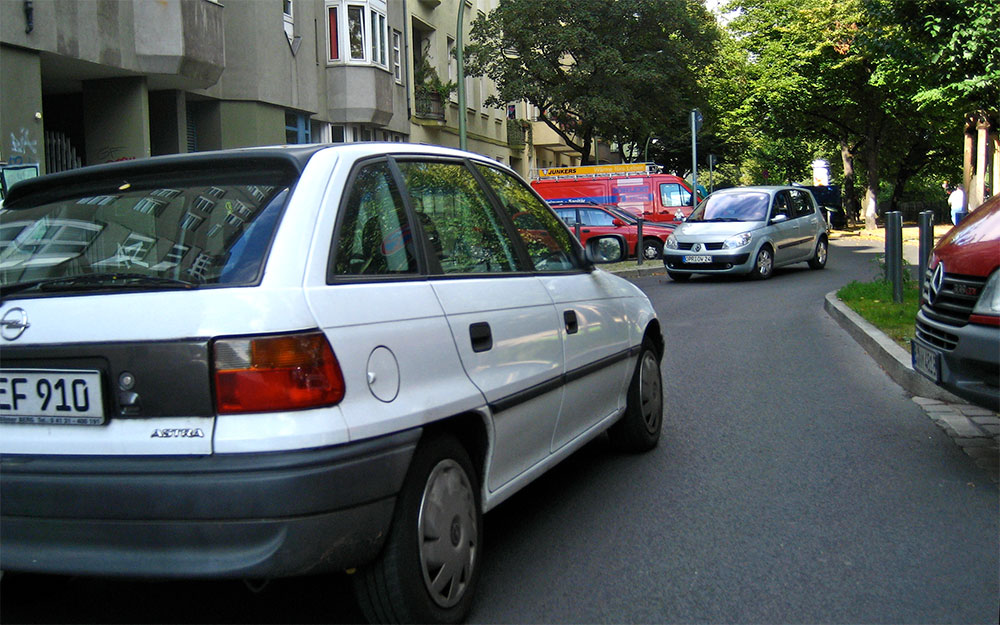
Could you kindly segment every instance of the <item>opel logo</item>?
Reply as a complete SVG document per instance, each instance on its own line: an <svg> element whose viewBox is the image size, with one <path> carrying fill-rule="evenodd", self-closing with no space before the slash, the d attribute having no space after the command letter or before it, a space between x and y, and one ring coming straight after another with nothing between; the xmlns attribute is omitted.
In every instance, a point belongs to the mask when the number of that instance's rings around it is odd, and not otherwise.
<svg viewBox="0 0 1000 625"><path fill-rule="evenodd" d="M929 292L929 298L931 305L935 304L943 285L944 275L944 266L943 262L940 262L935 269L932 275L928 286Z"/></svg>
<svg viewBox="0 0 1000 625"><path fill-rule="evenodd" d="M0 322L0 334L5 340L12 341L20 337L27 328L30 327L27 314L23 309L16 307L7 311Z"/></svg>

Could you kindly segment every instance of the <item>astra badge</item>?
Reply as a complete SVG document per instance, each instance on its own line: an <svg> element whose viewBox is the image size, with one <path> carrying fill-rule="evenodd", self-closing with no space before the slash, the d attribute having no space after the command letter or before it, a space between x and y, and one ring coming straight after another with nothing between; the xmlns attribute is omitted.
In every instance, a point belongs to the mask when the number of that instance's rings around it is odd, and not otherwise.
<svg viewBox="0 0 1000 625"><path fill-rule="evenodd" d="M7 311L0 322L0 334L5 340L12 341L20 337L29 326L27 313L22 308L16 307Z"/></svg>
<svg viewBox="0 0 1000 625"><path fill-rule="evenodd" d="M204 431L200 428L163 428L154 430L150 438L204 438Z"/></svg>

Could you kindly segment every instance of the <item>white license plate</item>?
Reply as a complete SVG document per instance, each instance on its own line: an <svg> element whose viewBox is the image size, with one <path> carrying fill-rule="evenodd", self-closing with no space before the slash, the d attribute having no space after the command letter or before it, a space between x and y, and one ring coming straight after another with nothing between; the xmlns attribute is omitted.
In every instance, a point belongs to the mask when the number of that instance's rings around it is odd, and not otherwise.
<svg viewBox="0 0 1000 625"><path fill-rule="evenodd" d="M940 382L940 355L916 342L911 342L911 347L912 365L914 370L922 374L936 382Z"/></svg>
<svg viewBox="0 0 1000 625"><path fill-rule="evenodd" d="M90 370L1 369L0 374L0 422L19 424L77 425L101 425L105 420L100 371Z"/></svg>
<svg viewBox="0 0 1000 625"><path fill-rule="evenodd" d="M683 256L683 261L688 264L706 264L712 262L712 257L703 255L695 256L689 256Z"/></svg>

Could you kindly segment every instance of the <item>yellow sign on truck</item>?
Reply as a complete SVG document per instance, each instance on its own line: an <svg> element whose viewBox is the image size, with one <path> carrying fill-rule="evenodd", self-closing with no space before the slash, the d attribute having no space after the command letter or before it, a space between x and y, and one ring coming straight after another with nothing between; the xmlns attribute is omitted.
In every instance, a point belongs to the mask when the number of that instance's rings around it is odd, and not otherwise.
<svg viewBox="0 0 1000 625"><path fill-rule="evenodd" d="M538 170L538 177L541 178L562 176L583 175L597 175L602 174L609 175L613 174L646 173L648 169L646 163L620 163L614 164L568 167L563 167L543 168Z"/></svg>

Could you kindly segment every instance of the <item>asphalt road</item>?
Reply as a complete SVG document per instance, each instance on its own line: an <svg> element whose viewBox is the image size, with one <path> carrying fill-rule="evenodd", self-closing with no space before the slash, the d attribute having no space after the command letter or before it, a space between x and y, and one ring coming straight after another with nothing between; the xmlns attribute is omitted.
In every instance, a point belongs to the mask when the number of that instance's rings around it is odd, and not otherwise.
<svg viewBox="0 0 1000 625"><path fill-rule="evenodd" d="M602 437L486 516L485 563L472 623L996 623L1000 614L998 489L823 310L823 295L854 279L874 277L876 246L847 240L832 245L828 269L814 272L803 266L777 271L769 282L699 277L681 285L659 276L635 280L652 298L664 324L668 352L664 362L666 413L662 444L650 453L634 456L614 453ZM260 623L351 622L361 618L341 575L277 581L254 595L237 582L145 582L6 575L0 583L0 622L123 623L237 622Z"/></svg>

